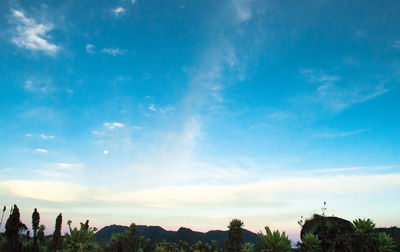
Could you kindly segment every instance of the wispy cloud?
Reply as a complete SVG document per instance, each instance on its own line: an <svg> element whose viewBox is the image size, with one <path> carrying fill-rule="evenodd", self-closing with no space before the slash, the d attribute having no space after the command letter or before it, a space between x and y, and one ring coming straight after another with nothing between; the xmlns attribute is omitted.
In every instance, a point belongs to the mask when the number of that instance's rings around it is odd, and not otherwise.
<svg viewBox="0 0 400 252"><path fill-rule="evenodd" d="M42 153L46 153L49 152L45 149L35 149L36 152Z"/></svg>
<svg viewBox="0 0 400 252"><path fill-rule="evenodd" d="M12 10L13 20L17 23L12 40L13 44L14 43L19 47L35 51L43 51L48 53L53 54L57 52L59 48L48 40L50 37L47 33L52 30L53 26L51 23L43 24L38 24L35 20L31 18L27 18L23 12L18 10Z"/></svg>
<svg viewBox="0 0 400 252"><path fill-rule="evenodd" d="M111 123L107 122L103 124L105 125L104 126L109 129L121 128L124 127L124 124L116 122Z"/></svg>
<svg viewBox="0 0 400 252"><path fill-rule="evenodd" d="M322 173L330 173L343 172L347 172L359 170L365 169L366 168L361 166L359 167L355 167L339 168L323 169L316 170L312 170L311 172Z"/></svg>
<svg viewBox="0 0 400 252"><path fill-rule="evenodd" d="M87 44L86 47L86 52L90 54L94 54L96 52L94 51L95 45L91 44Z"/></svg>
<svg viewBox="0 0 400 252"><path fill-rule="evenodd" d="M394 49L398 49L399 51L400 47L400 40L398 40L394 42L392 46L393 46Z"/></svg>
<svg viewBox="0 0 400 252"><path fill-rule="evenodd" d="M118 16L126 11L123 7L119 6L112 10L112 11L116 17L117 16Z"/></svg>
<svg viewBox="0 0 400 252"><path fill-rule="evenodd" d="M58 169L65 170L76 169L80 169L84 167L84 164L82 163L57 163L56 166Z"/></svg>
<svg viewBox="0 0 400 252"><path fill-rule="evenodd" d="M129 51L127 50L121 49L117 47L113 48L103 48L101 51L104 53L109 54L113 56L122 55L126 54Z"/></svg>
<svg viewBox="0 0 400 252"><path fill-rule="evenodd" d="M314 136L317 138L337 138L351 136L356 135L362 133L366 131L365 129L362 129L358 130L350 131L346 132L342 132L326 133L318 134Z"/></svg>
<svg viewBox="0 0 400 252"><path fill-rule="evenodd" d="M42 93L42 94L47 93L53 91L51 87L51 81L48 79L42 79L32 78L34 79L29 79L25 81L24 85L24 89L27 91L31 92Z"/></svg>
<svg viewBox="0 0 400 252"><path fill-rule="evenodd" d="M250 20L252 17L252 13L251 4L252 0L236 0L232 2L234 2L235 8L237 12L237 15L240 21L242 22Z"/></svg>
<svg viewBox="0 0 400 252"><path fill-rule="evenodd" d="M313 83L332 83L340 80L342 79L338 76L334 75L329 75L322 73L315 73L317 72L313 69L301 69L299 72L308 82Z"/></svg>
<svg viewBox="0 0 400 252"><path fill-rule="evenodd" d="M315 101L322 103L325 107L335 112L340 112L354 104L362 103L382 95L390 91L382 85L375 86L357 86L350 88L340 88L336 86L330 86L323 89L318 88L316 92Z"/></svg>
<svg viewBox="0 0 400 252"><path fill-rule="evenodd" d="M49 135L41 134L40 136L41 138L46 140L50 139L54 139L55 137L51 135Z"/></svg>
<svg viewBox="0 0 400 252"><path fill-rule="evenodd" d="M300 100L313 103L318 103L322 105L331 112L338 113L350 107L351 105L365 102L391 91L382 84L372 85L365 84L361 85L357 83L354 84L340 85L336 82L343 81L341 77L336 75L329 75L321 73L317 73L314 69L302 69L298 72L304 77L307 82L318 84L313 94L307 97L303 95Z"/></svg>

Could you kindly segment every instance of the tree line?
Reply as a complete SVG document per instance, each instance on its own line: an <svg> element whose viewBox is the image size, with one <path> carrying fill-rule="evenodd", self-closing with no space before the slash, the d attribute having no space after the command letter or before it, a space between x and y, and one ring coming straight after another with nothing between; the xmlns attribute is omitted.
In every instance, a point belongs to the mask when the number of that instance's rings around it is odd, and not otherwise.
<svg viewBox="0 0 400 252"><path fill-rule="evenodd" d="M126 232L113 234L107 244L99 244L93 236L98 229L89 226L89 221L80 223L79 228L71 227L72 223L69 219L67 223L69 230L63 237L61 233L63 217L60 212L55 221L55 228L53 234L45 237L45 226L40 224L40 215L35 207L32 216L32 235L26 225L21 222L19 209L15 204L11 209L5 225L5 232L0 235L0 251L11 252L84 252L88 251L109 252L217 252L250 252L254 251L269 252L283 252L296 251L315 252L319 251L380 252L387 252L400 251L395 246L393 238L384 232L375 232L375 223L369 219L356 219L352 223L339 218L315 214L312 218L298 222L302 227L301 240L297 244L293 243L285 233L278 230L272 231L267 225L264 232L258 232L259 240L257 244L243 242L243 233L244 222L238 219L233 219L228 226L228 236L223 248L218 247L216 241L206 242L198 241L192 245L182 240L177 242L153 241L143 236L137 237L136 226L133 222ZM1 221L1 225L6 207L4 207Z"/></svg>

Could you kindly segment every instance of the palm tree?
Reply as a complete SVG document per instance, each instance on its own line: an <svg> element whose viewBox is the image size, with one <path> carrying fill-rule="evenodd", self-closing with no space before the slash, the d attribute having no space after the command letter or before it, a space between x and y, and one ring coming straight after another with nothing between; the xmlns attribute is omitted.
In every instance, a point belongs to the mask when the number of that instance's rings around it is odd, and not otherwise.
<svg viewBox="0 0 400 252"><path fill-rule="evenodd" d="M318 235L314 235L313 233L309 232L308 232L301 237L302 243L301 241L300 245L303 251L308 252L314 252L321 251L320 245L321 247L321 242L318 237Z"/></svg>
<svg viewBox="0 0 400 252"><path fill-rule="evenodd" d="M266 232L265 236L261 231L258 234L260 238L260 240L259 249L263 252L289 252L291 249L291 242L284 232L282 232L282 234L277 230L273 232L272 233L270 229L267 225L265 228Z"/></svg>
<svg viewBox="0 0 400 252"><path fill-rule="evenodd" d="M9 218L8 219L6 223L5 228L6 243L7 251L12 252L16 252L21 250L21 246L22 246L21 242L19 238L19 233L23 227L22 225L23 225L20 220L20 213L18 208L15 204L14 207Z"/></svg>
<svg viewBox="0 0 400 252"><path fill-rule="evenodd" d="M244 225L243 221L242 221L238 219L233 219L228 226L229 230L228 238L226 246L226 250L232 252L240 252L243 242L242 233L242 229Z"/></svg>

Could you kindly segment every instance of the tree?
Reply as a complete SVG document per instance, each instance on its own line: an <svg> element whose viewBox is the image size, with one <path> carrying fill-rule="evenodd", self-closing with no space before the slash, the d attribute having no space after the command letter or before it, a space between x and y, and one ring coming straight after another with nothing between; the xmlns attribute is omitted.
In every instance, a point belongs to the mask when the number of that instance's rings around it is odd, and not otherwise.
<svg viewBox="0 0 400 252"><path fill-rule="evenodd" d="M377 245L375 238L374 240L374 235L375 223L370 219L360 219L360 218L353 221L354 235L354 243L356 251L364 252L375 251L376 251Z"/></svg>
<svg viewBox="0 0 400 252"><path fill-rule="evenodd" d="M2 215L0 221L0 228L3 222L3 220L4 214L6 210L6 206L3 207Z"/></svg>
<svg viewBox="0 0 400 252"><path fill-rule="evenodd" d="M289 252L291 249L291 242L284 232L282 232L282 234L277 230L273 232L272 233L270 229L267 225L265 228L266 232L265 236L262 232L257 233L259 234L260 240L259 249L263 252Z"/></svg>
<svg viewBox="0 0 400 252"><path fill-rule="evenodd" d="M15 204L11 214L8 219L5 226L6 246L6 251L11 252L17 252L21 250L22 245L19 239L19 233L21 229L22 225L21 221L20 220L20 213L18 208Z"/></svg>
<svg viewBox="0 0 400 252"><path fill-rule="evenodd" d="M240 252L243 244L242 229L244 225L243 221L242 221L238 219L233 219L228 226L229 230L228 235L228 239L226 245L226 250L232 252Z"/></svg>
<svg viewBox="0 0 400 252"><path fill-rule="evenodd" d="M302 243L301 241L300 246L304 252L314 252L321 251L321 242L318 238L318 235L314 235L313 233L309 232L308 232L301 237Z"/></svg>
<svg viewBox="0 0 400 252"><path fill-rule="evenodd" d="M37 233L37 237L40 245L43 245L44 243L45 234L44 233L45 227L42 223L42 225L40 225Z"/></svg>
<svg viewBox="0 0 400 252"><path fill-rule="evenodd" d="M395 246L392 237L383 232L379 232L377 235L376 240L377 240L378 248L379 252L390 252L394 251Z"/></svg>
<svg viewBox="0 0 400 252"><path fill-rule="evenodd" d="M37 238L38 240L37 234L38 228L39 230L40 215L37 211L36 207L32 215L32 222L33 238L34 238L33 243L33 249L35 252L38 251L38 247Z"/></svg>
<svg viewBox="0 0 400 252"><path fill-rule="evenodd" d="M65 237L64 244L67 249L72 252L77 252L96 251L100 250L100 245L95 242L94 233L98 230L94 227L90 228L87 220L85 224L81 223L80 222L81 226L79 230L76 227L72 229L71 226L72 221L69 220L67 223L69 228L70 233L65 234Z"/></svg>
<svg viewBox="0 0 400 252"><path fill-rule="evenodd" d="M62 239L61 235L62 223L62 214L60 213L57 217L56 219L55 228L52 238L51 250L53 251L57 251L62 249Z"/></svg>

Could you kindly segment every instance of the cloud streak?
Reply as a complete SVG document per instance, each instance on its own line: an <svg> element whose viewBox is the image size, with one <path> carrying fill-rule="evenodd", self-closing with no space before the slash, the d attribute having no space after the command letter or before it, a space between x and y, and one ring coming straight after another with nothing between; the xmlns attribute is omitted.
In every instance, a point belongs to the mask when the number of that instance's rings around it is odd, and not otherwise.
<svg viewBox="0 0 400 252"><path fill-rule="evenodd" d="M56 53L60 49L56 45L48 41L50 37L47 33L51 31L53 27L52 23L44 24L38 24L35 20L31 18L27 18L23 12L18 10L12 10L12 16L17 25L13 33L15 34L12 39L12 42L18 46L18 47L28 49L34 51L43 51L52 54Z"/></svg>

